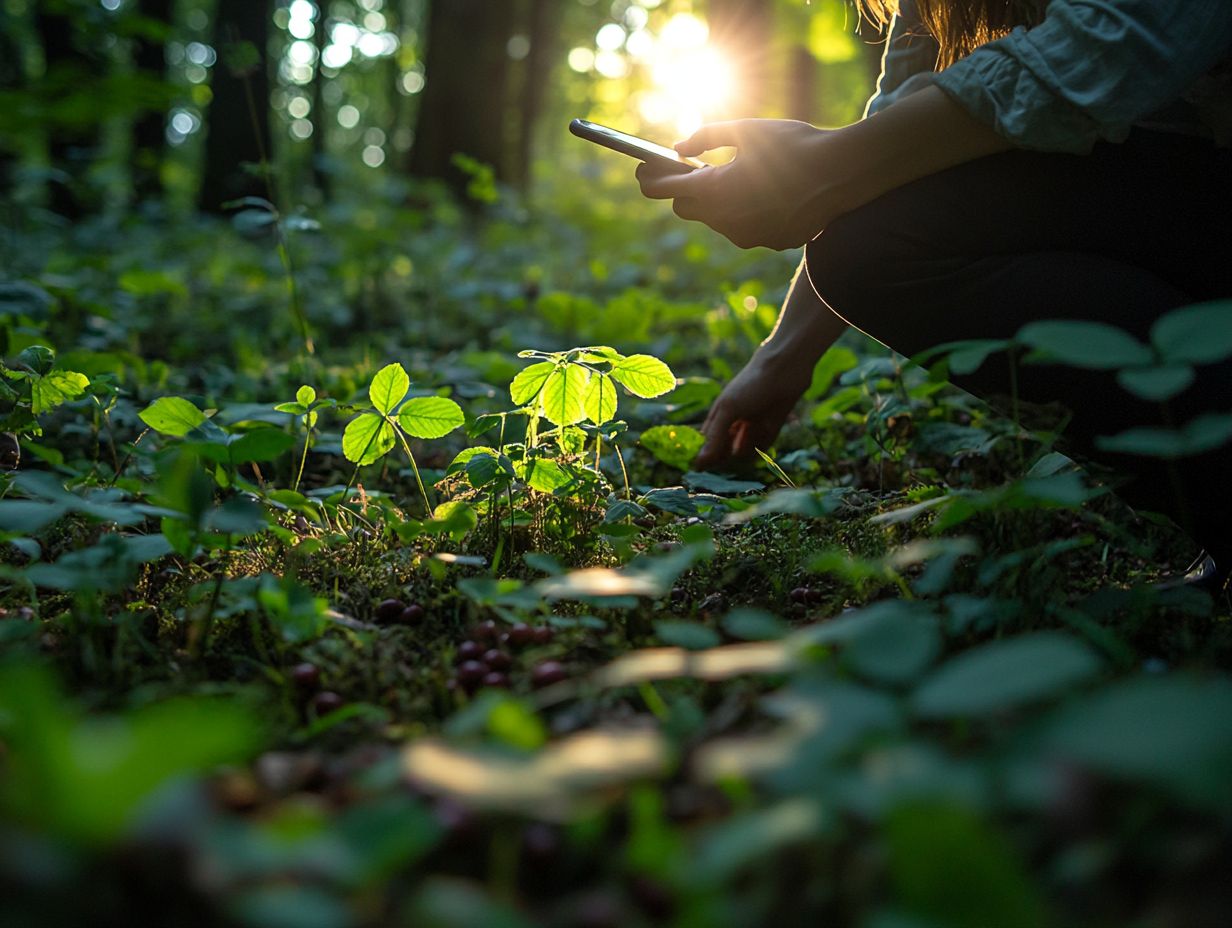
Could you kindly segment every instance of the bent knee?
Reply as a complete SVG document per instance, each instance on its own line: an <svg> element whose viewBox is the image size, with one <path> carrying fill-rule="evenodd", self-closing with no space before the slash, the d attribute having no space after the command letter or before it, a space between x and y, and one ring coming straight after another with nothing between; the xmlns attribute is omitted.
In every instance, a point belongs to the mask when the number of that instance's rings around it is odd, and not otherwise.
<svg viewBox="0 0 1232 928"><path fill-rule="evenodd" d="M805 247L805 269L814 291L832 310L852 324L859 326L875 283L884 272L883 259L877 248L877 233L862 209L832 221L823 232Z"/></svg>

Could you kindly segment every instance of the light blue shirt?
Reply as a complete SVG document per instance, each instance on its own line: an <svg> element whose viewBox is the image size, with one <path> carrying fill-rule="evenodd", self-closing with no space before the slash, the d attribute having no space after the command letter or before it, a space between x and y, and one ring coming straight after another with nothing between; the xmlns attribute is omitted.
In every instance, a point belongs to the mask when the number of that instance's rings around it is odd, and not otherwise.
<svg viewBox="0 0 1232 928"><path fill-rule="evenodd" d="M1051 0L1042 23L1032 28L1017 27L1009 35L983 45L947 69L934 73L938 46L919 21L912 0L904 0L891 26L876 96L870 101L865 115L874 114L923 81L931 81L974 116L1022 149L1086 154L1097 141L1123 142L1133 125L1205 136L1232 146L1232 0Z"/></svg>

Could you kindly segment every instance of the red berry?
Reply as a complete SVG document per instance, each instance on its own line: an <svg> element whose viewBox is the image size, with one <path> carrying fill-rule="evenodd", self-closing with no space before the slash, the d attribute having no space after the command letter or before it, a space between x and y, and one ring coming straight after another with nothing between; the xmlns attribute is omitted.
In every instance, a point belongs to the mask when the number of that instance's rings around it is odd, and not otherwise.
<svg viewBox="0 0 1232 928"><path fill-rule="evenodd" d="M537 688L549 686L567 679L568 675L563 665L559 661L550 660L539 664L532 670L532 685Z"/></svg>
<svg viewBox="0 0 1232 928"><path fill-rule="evenodd" d="M457 649L455 657L455 662L460 663L466 661L475 661L480 659L484 652L484 646L475 641L468 640L462 642Z"/></svg>
<svg viewBox="0 0 1232 928"><path fill-rule="evenodd" d="M323 691L316 694L313 699L311 705L313 713L319 717L329 714L341 708L346 703L339 694L331 691Z"/></svg>
<svg viewBox="0 0 1232 928"><path fill-rule="evenodd" d="M549 626L538 626L532 629L534 643L539 644L545 644L550 643L554 635L553 629Z"/></svg>
<svg viewBox="0 0 1232 928"><path fill-rule="evenodd" d="M455 674L460 685L469 690L477 686L489 672L487 665L479 661L469 660L460 664L457 668Z"/></svg>
<svg viewBox="0 0 1232 928"><path fill-rule="evenodd" d="M512 663L511 658L505 653L497 649L489 649L482 654L481 660L493 670L502 671L509 669Z"/></svg>
<svg viewBox="0 0 1232 928"><path fill-rule="evenodd" d="M320 682L320 672L318 667L312 663L304 662L296 665L290 670L290 679L298 686L307 689L315 688Z"/></svg>
<svg viewBox="0 0 1232 928"><path fill-rule="evenodd" d="M797 587L790 591L790 599L795 603L803 603L807 602L809 595L808 589L804 587Z"/></svg>
<svg viewBox="0 0 1232 928"><path fill-rule="evenodd" d="M516 646L524 646L533 643L535 636L534 630L528 625L524 623L515 623L508 632L509 642Z"/></svg>
<svg viewBox="0 0 1232 928"><path fill-rule="evenodd" d="M398 620L405 607L403 601L391 598L382 601L375 607L375 617L378 622L392 622Z"/></svg>
<svg viewBox="0 0 1232 928"><path fill-rule="evenodd" d="M416 624L424 618L425 614L425 610L420 604L410 604L403 609L399 616L398 621L403 624Z"/></svg>
<svg viewBox="0 0 1232 928"><path fill-rule="evenodd" d="M500 634L500 630L496 622L490 620L486 620L475 626L471 631L471 637L476 640L485 641L496 641Z"/></svg>
<svg viewBox="0 0 1232 928"><path fill-rule="evenodd" d="M508 676L503 673L494 671L486 674L481 681L481 686L487 688L496 688L507 689L510 683Z"/></svg>

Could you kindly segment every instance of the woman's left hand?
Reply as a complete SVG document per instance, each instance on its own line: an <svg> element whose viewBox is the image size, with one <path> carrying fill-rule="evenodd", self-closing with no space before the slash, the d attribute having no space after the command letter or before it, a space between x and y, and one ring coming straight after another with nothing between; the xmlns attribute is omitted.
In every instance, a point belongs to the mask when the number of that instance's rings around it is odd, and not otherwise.
<svg viewBox="0 0 1232 928"><path fill-rule="evenodd" d="M662 174L645 162L636 170L643 195L653 199L674 199L673 210L683 218L703 222L742 248L762 246L780 250L802 246L822 231L827 222L842 212L826 169L827 144L837 133L794 120L747 119L705 125L688 139L674 146L684 156L695 156L716 148L731 147L738 149L732 161L719 166L707 166L686 174Z"/></svg>

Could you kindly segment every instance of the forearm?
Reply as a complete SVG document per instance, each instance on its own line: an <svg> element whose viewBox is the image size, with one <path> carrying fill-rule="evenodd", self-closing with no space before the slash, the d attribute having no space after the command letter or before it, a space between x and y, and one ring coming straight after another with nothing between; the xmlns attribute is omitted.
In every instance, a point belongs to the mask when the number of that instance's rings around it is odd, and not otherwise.
<svg viewBox="0 0 1232 928"><path fill-rule="evenodd" d="M824 304L814 292L802 264L796 273L773 331L757 350L755 357L758 362L772 368L789 382L803 390L810 382L814 366L819 359L847 328L847 324Z"/></svg>
<svg viewBox="0 0 1232 928"><path fill-rule="evenodd" d="M823 205L822 210L833 218L835 205L838 213L849 212L909 182L982 157L1011 149L1011 143L977 120L933 85L897 102L874 116L837 131L819 135L815 144L819 186L812 201Z"/></svg>

